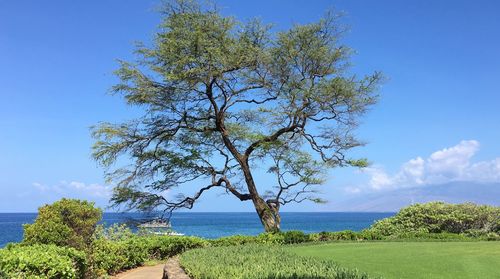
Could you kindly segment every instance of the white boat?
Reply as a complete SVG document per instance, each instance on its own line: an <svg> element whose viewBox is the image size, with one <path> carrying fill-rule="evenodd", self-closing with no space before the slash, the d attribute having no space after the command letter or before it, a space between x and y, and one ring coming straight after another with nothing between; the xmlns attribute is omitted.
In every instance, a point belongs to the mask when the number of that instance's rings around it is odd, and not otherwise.
<svg viewBox="0 0 500 279"><path fill-rule="evenodd" d="M142 229L148 234L160 235L177 236L183 236L184 234L176 232L171 229L171 224L168 222L164 220L160 219L155 219L138 225L138 228Z"/></svg>
<svg viewBox="0 0 500 279"><path fill-rule="evenodd" d="M152 234L157 235L161 235L178 236L184 236L185 234L172 231L168 232L151 232Z"/></svg>
<svg viewBox="0 0 500 279"><path fill-rule="evenodd" d="M170 223L160 219L155 219L138 225L139 228L171 228L171 224Z"/></svg>

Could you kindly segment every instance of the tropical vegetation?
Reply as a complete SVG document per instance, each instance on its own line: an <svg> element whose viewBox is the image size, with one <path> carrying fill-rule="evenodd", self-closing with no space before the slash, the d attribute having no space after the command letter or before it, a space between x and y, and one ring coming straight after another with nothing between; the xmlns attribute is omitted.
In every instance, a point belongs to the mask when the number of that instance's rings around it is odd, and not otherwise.
<svg viewBox="0 0 500 279"><path fill-rule="evenodd" d="M215 239L181 236L162 236L150 234L134 233L125 224L106 227L97 224L102 212L91 203L78 200L64 199L51 205L42 206L38 217L33 224L25 226L25 237L21 243L9 245L0 251L0 278L98 278L139 266L153 260L163 260L182 253L181 262L194 278L229 278L240 274L246 278L368 278L354 269L359 268L373 275L391 276L391 272L385 273L373 272L369 264L360 264L358 259L369 258L372 253L381 252L380 260L389 263L401 253L419 254L423 267L441 257L448 257L450 270L454 267L452 259L461 257L456 255L469 248L469 256L462 256L464 261L471 262L470 268L487 277L489 271L484 271L485 265L472 263L490 254L489 249L498 248L498 242L483 243L479 240L500 240L498 221L500 216L498 207L467 204L452 205L439 202L413 205L403 209L395 216L378 221L371 227L362 231L323 232L307 234L301 231L267 232L254 236L237 235ZM317 254L318 259L310 259L311 254ZM409 268L408 274L419 271ZM232 265L238 261L238 268Z"/></svg>
<svg viewBox="0 0 500 279"><path fill-rule="evenodd" d="M485 205L477 205L472 203L456 204L450 204L442 202L432 202L423 204L415 204L402 209L398 212L395 216L377 221L369 230L377 235L392 238L403 238L410 235L420 235L445 233L460 234L477 237L478 236L483 236L491 238L499 238L500 234L500 207L489 206Z"/></svg>
<svg viewBox="0 0 500 279"><path fill-rule="evenodd" d="M24 224L24 237L23 242L27 244L53 244L59 246L67 246L83 250L87 249L91 244L92 238L98 223L102 217L102 211L94 206L94 203L86 201L64 198L50 205L46 205L39 208L37 217L34 224Z"/></svg>

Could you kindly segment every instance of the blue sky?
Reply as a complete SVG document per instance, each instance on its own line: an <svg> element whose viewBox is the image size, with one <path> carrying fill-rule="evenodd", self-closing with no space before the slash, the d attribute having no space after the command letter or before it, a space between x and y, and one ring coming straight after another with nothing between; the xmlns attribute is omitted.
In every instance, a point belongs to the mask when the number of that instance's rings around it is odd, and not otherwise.
<svg viewBox="0 0 500 279"><path fill-rule="evenodd" d="M336 206L348 200L376 193L384 194L402 187L429 187L456 181L467 181L474 184L500 185L500 82L500 22L498 1L276 1L217 1L225 15L233 15L243 20L257 16L283 30L295 23L307 23L319 19L326 9L333 7L346 13L343 22L351 26L343 42L358 51L353 58L353 71L362 75L380 69L388 79L381 88L381 100L364 119L357 134L369 144L351 154L369 158L372 167L364 172L354 169L333 170L322 190L330 203L320 207L308 204L292 206L287 210L301 211L350 209ZM95 200L101 206L105 206L110 185L104 185L103 172L90 157L91 138L88 128L100 121L118 122L133 118L141 112L125 106L119 97L106 94L116 80L112 73L117 67L116 59L132 60L133 41L150 42L161 17L154 11L160 1L50 1L20 0L0 2L0 212L34 211L42 204L66 196ZM206 197L195 210L201 211L251 211L251 206L214 193Z"/></svg>

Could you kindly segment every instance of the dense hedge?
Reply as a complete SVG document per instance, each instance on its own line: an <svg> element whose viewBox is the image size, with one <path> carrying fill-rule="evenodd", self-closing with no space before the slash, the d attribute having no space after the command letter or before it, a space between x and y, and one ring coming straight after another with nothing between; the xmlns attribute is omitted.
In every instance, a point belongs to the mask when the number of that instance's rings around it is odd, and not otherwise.
<svg viewBox="0 0 500 279"><path fill-rule="evenodd" d="M343 268L330 261L315 259L307 257L301 257L295 254L290 253L280 246L274 245L263 245L249 244L244 246L212 247L187 251L180 256L180 260L181 264L189 275L195 279L222 279L231 278L260 279L264 278L268 279L303 278L321 278L325 279L330 278L355 279L363 278L368 279L369 277L356 271Z"/></svg>
<svg viewBox="0 0 500 279"><path fill-rule="evenodd" d="M157 236L138 236L134 235L120 240L113 240L105 238L99 238L95 240L92 249L87 254L69 247L61 247L53 245L36 244L32 245L16 244L0 250L0 278L70 278L97 277L108 274L112 274L141 265L150 260L162 260L190 249L209 246L209 241L197 237Z"/></svg>
<svg viewBox="0 0 500 279"><path fill-rule="evenodd" d="M95 240L92 257L94 272L99 275L109 274L113 274L119 271L135 267L143 264L149 260L162 260L190 249L204 247L208 245L207 241L197 237L157 236L133 236L126 239L116 241L103 238Z"/></svg>
<svg viewBox="0 0 500 279"><path fill-rule="evenodd" d="M409 235L419 235L447 233L462 234L472 237L480 237L490 239L495 239L500 232L500 207L496 207L483 205L476 205L471 203L459 204L449 204L442 202L431 202L423 204L417 204L401 209L395 216L378 221L368 230L372 233L383 237L396 238L404 238Z"/></svg>
<svg viewBox="0 0 500 279"><path fill-rule="evenodd" d="M308 242L313 240L309 236L301 231L284 231L286 232L272 233L263 233L256 236L237 235L210 240L208 240L210 246L228 246L248 244L290 244Z"/></svg>
<svg viewBox="0 0 500 279"><path fill-rule="evenodd" d="M11 245L4 249L0 249L0 278L47 278L64 279L83 278L85 274L87 265L85 254L72 248L66 247L60 247L53 245L47 245L38 244L34 245Z"/></svg>

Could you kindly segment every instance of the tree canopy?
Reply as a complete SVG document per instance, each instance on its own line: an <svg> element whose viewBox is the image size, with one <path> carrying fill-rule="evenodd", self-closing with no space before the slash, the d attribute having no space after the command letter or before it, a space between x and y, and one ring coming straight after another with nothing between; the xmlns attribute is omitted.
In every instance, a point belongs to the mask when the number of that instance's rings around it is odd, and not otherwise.
<svg viewBox="0 0 500 279"><path fill-rule="evenodd" d="M213 188L220 188L242 201L252 201L266 230L279 230L279 209L281 205L307 200L322 202L316 194L315 186L324 183L325 171L330 168L348 166L366 166L366 160L349 158L346 151L363 144L353 134L360 118L377 99L376 88L382 76L378 72L361 78L349 73L349 59L352 51L340 42L343 29L336 15L328 13L318 22L294 26L287 30L278 32L257 20L241 22L232 17L222 15L216 7L205 7L194 1L175 1L165 5L163 20L151 46L141 44L136 48L137 60L132 62L121 61L116 73L121 81L112 90L124 97L128 105L141 107L144 112L142 117L121 124L101 123L92 129L96 140L93 150L93 157L106 167L108 178L115 183L112 201L113 205L126 205L127 209L171 211L180 208L192 208L195 202L207 191ZM193 195L180 194L173 198L166 195L169 190L186 185L200 185ZM254 174L257 169L263 169L275 178L269 185L255 185ZM117 166L118 159L123 155L130 160L130 164Z"/></svg>

